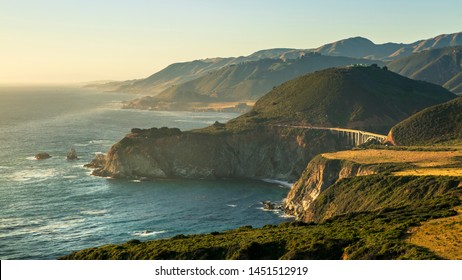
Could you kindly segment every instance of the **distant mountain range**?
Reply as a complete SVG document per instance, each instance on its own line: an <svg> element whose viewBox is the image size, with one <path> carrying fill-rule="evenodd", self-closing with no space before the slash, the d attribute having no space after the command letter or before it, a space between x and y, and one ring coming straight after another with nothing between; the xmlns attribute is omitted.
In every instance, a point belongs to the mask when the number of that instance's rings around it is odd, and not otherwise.
<svg viewBox="0 0 462 280"><path fill-rule="evenodd" d="M405 57L392 61L387 65L390 70L410 78L418 80L422 80L441 85L455 93L462 93L462 46L458 46L456 47L449 47L438 49L427 50Z"/></svg>
<svg viewBox="0 0 462 280"><path fill-rule="evenodd" d="M357 58L325 56L318 53L309 53L299 58L286 60L278 59L264 59L225 66L219 70L213 71L203 76L176 86L172 86L154 97L144 97L133 101L125 105L126 108L150 109L188 109L189 103L196 102L210 103L217 102L256 100L275 87L284 82L302 75L326 68L359 64L369 65L374 63L379 65L383 62Z"/></svg>
<svg viewBox="0 0 462 280"><path fill-rule="evenodd" d="M299 49L281 48L261 50L247 56L224 58L212 58L172 64L164 69L144 79L90 85L100 90L128 92L146 96L134 100L125 104L125 108L164 110L189 110L195 106L216 102L233 101L254 101L277 85L301 75L326 68L356 64L386 64L390 70L413 79L424 80L441 85L454 92L462 92L462 69L461 58L462 32L451 34L445 34L408 44L396 43L376 44L366 38L354 37L327 44L314 49Z"/></svg>
<svg viewBox="0 0 462 280"><path fill-rule="evenodd" d="M101 85L97 84L91 85L102 89L115 90L150 95L154 95L164 90L173 85L177 85L197 78L207 74L211 71L217 70L225 66L264 59L295 59L313 52L318 52L325 55L336 56L344 56L360 58L386 60L391 60L425 50L445 47L462 45L462 32L452 34L442 35L408 44L389 43L383 44L375 44L369 40L361 37L354 37L327 44L317 48L311 49L302 49L280 48L264 50L258 51L248 56L233 57L227 58L214 58L177 63L172 64L160 71L146 78L142 79L119 82L113 82Z"/></svg>
<svg viewBox="0 0 462 280"><path fill-rule="evenodd" d="M371 41L365 38L359 37L350 38L325 45L314 50L325 55L336 55L374 59L381 60L392 60L413 54L421 51L428 50L450 46L457 46L462 45L462 33L455 33L453 34L448 34L440 35L436 37L424 40L417 41L413 43L409 44L388 43L384 44L375 44Z"/></svg>

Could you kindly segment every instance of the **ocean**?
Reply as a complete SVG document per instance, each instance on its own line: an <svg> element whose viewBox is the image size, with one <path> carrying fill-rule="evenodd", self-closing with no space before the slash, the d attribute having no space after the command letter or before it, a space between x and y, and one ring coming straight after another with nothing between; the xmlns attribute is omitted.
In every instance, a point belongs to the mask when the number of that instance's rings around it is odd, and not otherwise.
<svg viewBox="0 0 462 280"><path fill-rule="evenodd" d="M19 88L5 87L0 89L0 259L53 259L80 249L112 243L122 243L133 239L146 240L166 238L181 234L194 234L228 230L247 225L258 227L268 224L277 224L288 219L281 211L264 211L261 201L281 202L289 190L287 186L256 180L219 179L211 180L159 179L148 181L116 180L91 176L91 170L82 167L98 153L104 153L133 128L176 127L185 130L207 126L217 121L224 122L238 115L230 113L159 112L127 110L120 109L122 100L133 99L132 95L113 93L100 93L80 88L50 87ZM70 148L75 148L79 157L76 161L66 161L66 155ZM50 159L38 161L33 156L40 152L46 152L52 155Z"/></svg>

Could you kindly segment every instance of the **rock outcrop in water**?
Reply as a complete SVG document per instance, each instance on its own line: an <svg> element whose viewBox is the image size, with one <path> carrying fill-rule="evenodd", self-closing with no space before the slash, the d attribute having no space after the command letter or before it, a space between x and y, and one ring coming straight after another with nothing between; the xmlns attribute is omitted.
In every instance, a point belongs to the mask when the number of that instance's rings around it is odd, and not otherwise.
<svg viewBox="0 0 462 280"><path fill-rule="evenodd" d="M211 178L234 177L269 178L288 180L294 180L298 178L309 160L318 153L338 150L345 145L329 132L277 127L269 127L232 133L228 132L216 133L197 131L182 132L178 129L160 128L144 129L135 129L122 140L110 149L104 161L98 161L105 164L94 171L93 175L121 178L138 178L142 177L159 178L171 177L190 178ZM92 167L98 167L97 163Z"/></svg>
<svg viewBox="0 0 462 280"><path fill-rule="evenodd" d="M47 153L45 152L40 152L42 153L39 153L35 155L35 159L40 160L48 159L52 157Z"/></svg>
<svg viewBox="0 0 462 280"><path fill-rule="evenodd" d="M105 166L106 162L106 155L104 154L96 154L94 159L89 163L84 165L84 167L89 168L93 168L95 169L102 168Z"/></svg>
<svg viewBox="0 0 462 280"><path fill-rule="evenodd" d="M77 160L78 158L76 150L73 148L71 148L67 155L67 160Z"/></svg>

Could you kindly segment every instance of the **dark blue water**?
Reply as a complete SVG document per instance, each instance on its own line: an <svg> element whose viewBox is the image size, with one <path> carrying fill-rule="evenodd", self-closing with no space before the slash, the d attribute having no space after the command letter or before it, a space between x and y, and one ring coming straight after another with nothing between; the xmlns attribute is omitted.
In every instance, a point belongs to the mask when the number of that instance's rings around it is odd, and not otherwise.
<svg viewBox="0 0 462 280"><path fill-rule="evenodd" d="M205 233L230 229L245 225L260 226L279 223L285 219L281 212L263 211L260 200L281 201L289 190L278 185L252 180L156 180L148 182L138 182L126 180L113 180L95 177L83 165L91 160L96 153L106 152L112 144L119 140L134 127L146 128L163 126L178 127L183 130L202 127L217 121L223 122L237 115L225 113L155 112L124 110L119 109L121 100L133 98L127 95L108 93L96 93L80 89L50 88L1 88L0 93L0 259L52 259L79 249L111 243L119 243L134 239L144 240L170 237L179 234ZM69 148L75 148L81 159L77 161L67 161L65 157ZM53 157L39 162L33 158L37 152L47 152Z"/></svg>

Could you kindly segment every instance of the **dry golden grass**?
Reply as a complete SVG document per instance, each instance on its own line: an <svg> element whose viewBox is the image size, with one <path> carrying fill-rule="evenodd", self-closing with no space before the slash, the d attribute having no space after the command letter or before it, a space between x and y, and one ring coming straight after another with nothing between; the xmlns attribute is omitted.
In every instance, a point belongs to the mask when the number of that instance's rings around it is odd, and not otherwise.
<svg viewBox="0 0 462 280"><path fill-rule="evenodd" d="M392 173L396 176L462 176L462 168L418 168L416 169L410 169Z"/></svg>
<svg viewBox="0 0 462 280"><path fill-rule="evenodd" d="M416 167L414 168L393 173L397 176L413 175L418 176L428 175L445 176L462 176L462 150L460 147L453 151L409 151L387 150L380 149L358 150L343 151L334 153L328 153L321 155L324 157L330 159L338 159L352 161L361 164L396 163L409 163ZM450 165L455 165L459 165L454 167L447 167Z"/></svg>
<svg viewBox="0 0 462 280"><path fill-rule="evenodd" d="M407 242L416 245L427 248L441 257L445 259L462 260L462 206L460 206L455 209L460 213L456 216L432 220L424 223L420 226L410 230L411 235L407 238Z"/></svg>

